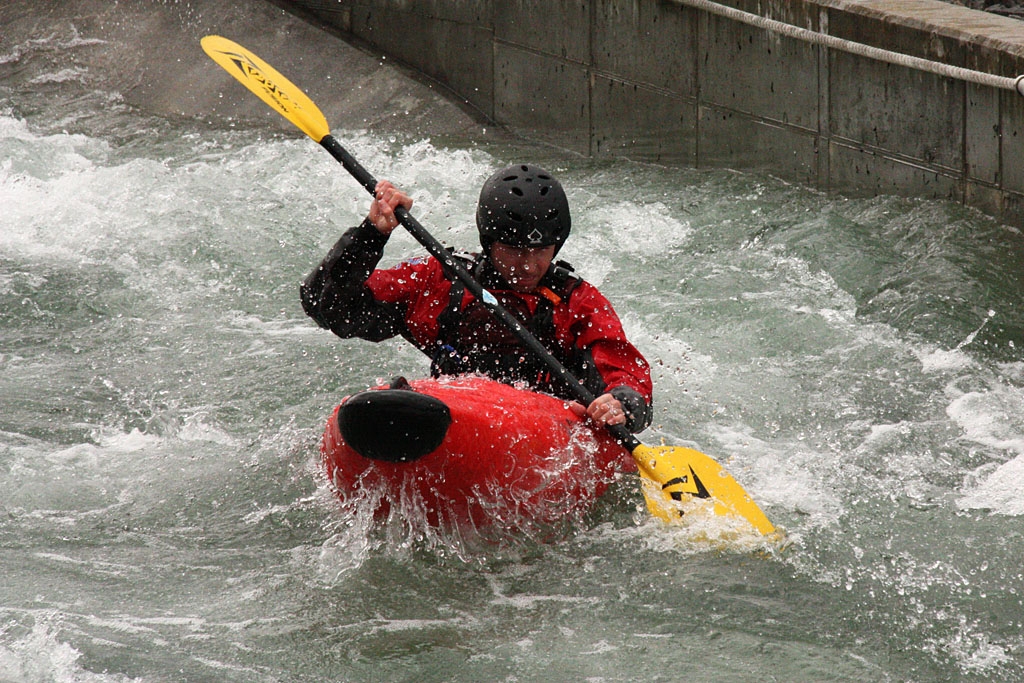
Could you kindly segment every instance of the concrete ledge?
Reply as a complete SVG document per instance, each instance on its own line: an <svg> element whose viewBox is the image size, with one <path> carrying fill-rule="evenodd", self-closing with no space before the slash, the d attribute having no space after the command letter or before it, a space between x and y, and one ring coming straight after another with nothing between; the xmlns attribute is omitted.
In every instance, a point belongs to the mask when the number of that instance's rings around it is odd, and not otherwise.
<svg viewBox="0 0 1024 683"><path fill-rule="evenodd" d="M493 120L524 136L586 155L611 155L661 163L757 169L816 187L852 194L886 193L951 199L972 205L1021 227L1024 219L1024 98L1014 92L978 85L821 46L690 7L680 0L481 0L275 0L279 4L305 9L348 35L441 81ZM932 0L722 0L729 7L829 35L946 64L1009 77L1024 73L1024 22Z"/></svg>

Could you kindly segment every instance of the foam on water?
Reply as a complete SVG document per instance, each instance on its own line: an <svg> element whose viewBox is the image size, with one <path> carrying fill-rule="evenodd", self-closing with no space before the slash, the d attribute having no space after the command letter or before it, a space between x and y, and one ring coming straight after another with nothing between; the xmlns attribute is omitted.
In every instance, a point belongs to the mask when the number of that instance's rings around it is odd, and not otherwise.
<svg viewBox="0 0 1024 683"><path fill-rule="evenodd" d="M1024 388L999 383L985 391L966 392L954 399L946 410L949 415L962 429L963 439L994 450L999 459L982 465L965 476L963 496L958 500L962 509L981 509L1004 515L1024 515L1024 422L1021 418L1024 413Z"/></svg>
<svg viewBox="0 0 1024 683"><path fill-rule="evenodd" d="M40 612L30 616L31 626L22 625L18 620L8 620L9 615L0 616L0 633L3 637L0 647L0 680L24 683L127 683L136 679L118 674L95 673L83 667L80 662L81 653L60 638L60 615L55 611Z"/></svg>

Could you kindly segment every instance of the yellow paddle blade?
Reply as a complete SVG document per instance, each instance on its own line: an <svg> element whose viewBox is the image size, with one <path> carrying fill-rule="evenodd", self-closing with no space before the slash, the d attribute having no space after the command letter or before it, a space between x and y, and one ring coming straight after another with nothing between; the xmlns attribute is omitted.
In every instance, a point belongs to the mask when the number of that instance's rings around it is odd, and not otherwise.
<svg viewBox="0 0 1024 683"><path fill-rule="evenodd" d="M269 65L241 46L226 38L211 35L203 38L201 44L204 50L212 59L270 106L318 143L329 133L329 127L325 117L312 100L302 91Z"/></svg>
<svg viewBox="0 0 1024 683"><path fill-rule="evenodd" d="M668 446L652 447L641 444L632 452L642 476L654 484L643 487L648 506L653 515L669 523L677 522L680 518L679 507L674 503L689 495L712 499L715 513L728 516L739 516L747 520L759 533L767 535L774 531L774 527L763 512L735 479L711 457L690 448Z"/></svg>

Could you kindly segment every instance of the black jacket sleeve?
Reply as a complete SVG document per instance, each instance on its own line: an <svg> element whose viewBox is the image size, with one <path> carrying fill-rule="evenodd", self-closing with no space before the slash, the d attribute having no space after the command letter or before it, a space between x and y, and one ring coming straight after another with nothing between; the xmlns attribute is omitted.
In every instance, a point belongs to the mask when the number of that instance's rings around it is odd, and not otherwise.
<svg viewBox="0 0 1024 683"><path fill-rule="evenodd" d="M376 301L366 282L381 259L388 237L382 234L367 220L360 225L345 232L323 260L300 285L300 296L304 311L321 327L328 329L343 338L357 337L371 341L380 341L405 332L404 305Z"/></svg>
<svg viewBox="0 0 1024 683"><path fill-rule="evenodd" d="M626 426L632 433L637 433L647 428L652 421L653 413L652 407L638 391L624 385L613 388L609 393L621 403L627 419Z"/></svg>

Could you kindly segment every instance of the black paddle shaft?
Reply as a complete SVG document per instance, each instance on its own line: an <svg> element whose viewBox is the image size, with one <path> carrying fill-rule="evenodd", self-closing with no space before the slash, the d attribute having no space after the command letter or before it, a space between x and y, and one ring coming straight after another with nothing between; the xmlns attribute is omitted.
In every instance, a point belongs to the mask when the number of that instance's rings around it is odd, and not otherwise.
<svg viewBox="0 0 1024 683"><path fill-rule="evenodd" d="M566 367L555 358L543 344L512 315L500 305L493 295L482 287L462 264L455 259L404 207L399 206L395 211L396 217L406 230L437 259L503 324L531 351L546 364L551 371L570 389L575 399L588 407L596 398ZM319 142L371 195L375 195L377 180L329 133ZM631 451L642 445L624 425L607 425L607 427L620 442Z"/></svg>

